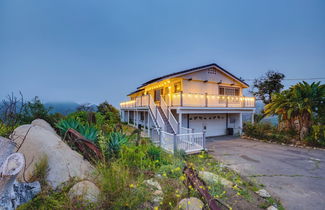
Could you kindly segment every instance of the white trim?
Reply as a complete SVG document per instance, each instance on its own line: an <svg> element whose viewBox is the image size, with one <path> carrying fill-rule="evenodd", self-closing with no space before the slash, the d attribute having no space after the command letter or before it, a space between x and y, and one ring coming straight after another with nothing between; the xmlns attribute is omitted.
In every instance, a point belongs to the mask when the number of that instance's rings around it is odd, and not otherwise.
<svg viewBox="0 0 325 210"><path fill-rule="evenodd" d="M229 77L235 80L241 84L246 88L250 87L249 86L242 82L223 70L212 64L211 66L197 69L184 73L181 73L173 75L168 77L164 77L161 79L146 85L146 86L141 86L141 88L145 87L148 85L152 84L156 82L162 81L168 79L174 78L177 77L182 76L196 72L206 70L212 67L215 68L223 73Z"/></svg>
<svg viewBox="0 0 325 210"><path fill-rule="evenodd" d="M207 114L224 113L251 113L254 111L250 110L183 110L185 111L181 110L177 110L178 115L179 113L186 114Z"/></svg>

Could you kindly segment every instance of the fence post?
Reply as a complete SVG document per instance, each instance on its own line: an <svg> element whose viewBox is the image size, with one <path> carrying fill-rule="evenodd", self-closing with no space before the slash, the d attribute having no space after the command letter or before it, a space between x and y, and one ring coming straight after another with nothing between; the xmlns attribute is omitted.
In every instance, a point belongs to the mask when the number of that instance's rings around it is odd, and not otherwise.
<svg viewBox="0 0 325 210"><path fill-rule="evenodd" d="M174 134L173 139L173 147L174 155L177 151L177 136L178 135Z"/></svg>
<svg viewBox="0 0 325 210"><path fill-rule="evenodd" d="M204 128L203 133L203 144L202 147L203 145L203 150L206 150L206 131Z"/></svg>
<svg viewBox="0 0 325 210"><path fill-rule="evenodd" d="M162 130L159 126L158 130L159 134L158 133L159 137L159 147L161 147L162 139L162 131L161 133Z"/></svg>

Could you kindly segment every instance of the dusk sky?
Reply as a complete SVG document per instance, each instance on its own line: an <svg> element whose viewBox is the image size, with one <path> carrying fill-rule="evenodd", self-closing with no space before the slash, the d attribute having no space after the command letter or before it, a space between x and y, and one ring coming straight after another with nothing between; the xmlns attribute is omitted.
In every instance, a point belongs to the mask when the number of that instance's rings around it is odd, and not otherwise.
<svg viewBox="0 0 325 210"><path fill-rule="evenodd" d="M285 74L287 78L325 78L325 0L305 0L227 0L223 1L211 0L170 0L118 0L114 1L108 0L85 1L79 0L32 0L28 1L10 0L0 0L0 100L13 91L17 96L20 89L27 99L38 95L44 102L53 101L66 101L99 103L105 100L117 106L119 102L125 100L127 94L146 81L162 75L210 63L216 63L240 78L250 79L258 77L269 70L276 70ZM286 81L285 84L289 85L298 81Z"/></svg>

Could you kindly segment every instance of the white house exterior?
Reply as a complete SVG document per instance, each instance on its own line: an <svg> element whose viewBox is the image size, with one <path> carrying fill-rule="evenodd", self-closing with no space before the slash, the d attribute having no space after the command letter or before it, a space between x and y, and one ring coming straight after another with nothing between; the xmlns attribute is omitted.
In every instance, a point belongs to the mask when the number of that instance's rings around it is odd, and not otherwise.
<svg viewBox="0 0 325 210"><path fill-rule="evenodd" d="M143 84L135 91L128 95L131 100L120 103L121 114L122 120L136 126L141 125L146 131L149 136L153 134L151 131L159 127L161 131L166 133L180 136L191 133L203 133L207 136L217 136L231 134L235 135L241 133L242 129L242 113L254 113L255 109L255 97L243 97L243 88L249 88L247 84L221 67L215 64L210 64L203 66L194 68L166 75L149 81Z"/></svg>

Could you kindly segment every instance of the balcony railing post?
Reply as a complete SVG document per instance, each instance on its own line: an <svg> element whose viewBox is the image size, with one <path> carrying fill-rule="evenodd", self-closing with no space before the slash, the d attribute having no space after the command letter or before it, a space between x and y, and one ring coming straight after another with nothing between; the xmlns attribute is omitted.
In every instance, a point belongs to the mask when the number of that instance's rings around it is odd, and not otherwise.
<svg viewBox="0 0 325 210"><path fill-rule="evenodd" d="M228 107L228 96L226 96L226 107Z"/></svg>
<svg viewBox="0 0 325 210"><path fill-rule="evenodd" d="M208 95L209 94L205 93L205 107L208 107Z"/></svg>
<svg viewBox="0 0 325 210"><path fill-rule="evenodd" d="M142 96L140 96L140 105L142 108Z"/></svg>
<svg viewBox="0 0 325 210"><path fill-rule="evenodd" d="M180 106L183 106L183 91L181 91L180 94Z"/></svg>

